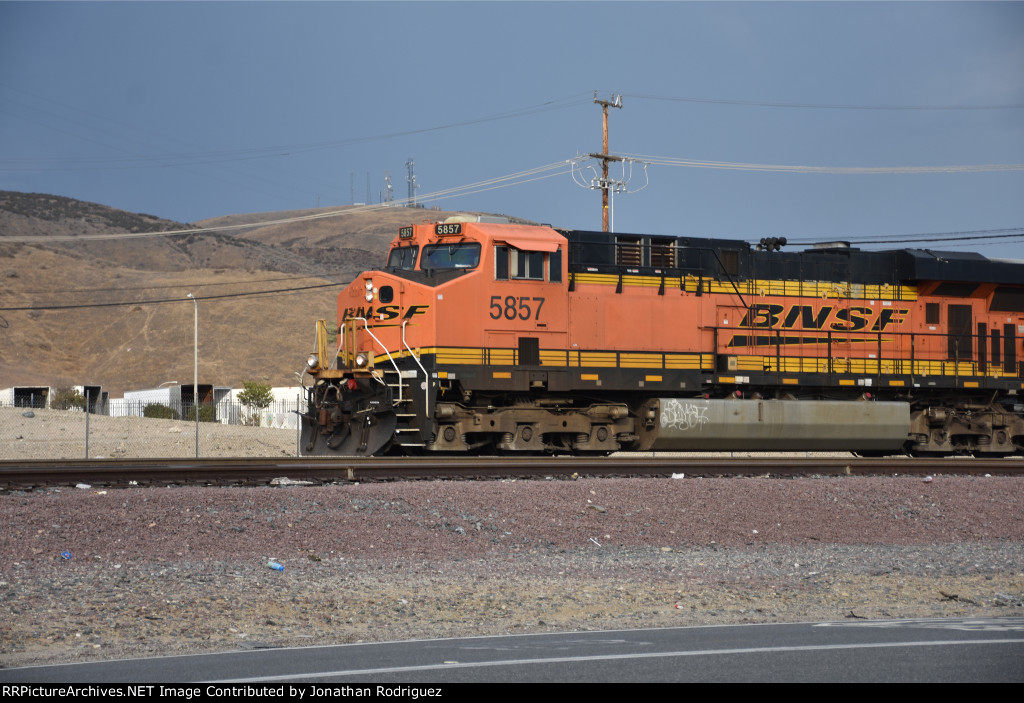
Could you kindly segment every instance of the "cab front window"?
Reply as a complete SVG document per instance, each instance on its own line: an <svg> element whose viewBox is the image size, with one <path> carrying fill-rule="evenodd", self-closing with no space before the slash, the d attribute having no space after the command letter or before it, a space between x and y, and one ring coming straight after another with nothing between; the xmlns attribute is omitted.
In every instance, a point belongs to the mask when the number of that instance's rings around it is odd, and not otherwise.
<svg viewBox="0 0 1024 703"><path fill-rule="evenodd" d="M410 270L414 270L418 251L418 246L409 246L407 247L397 247L391 250L388 258L387 265L387 269Z"/></svg>
<svg viewBox="0 0 1024 703"><path fill-rule="evenodd" d="M431 245L425 246L420 267L424 270L463 269L476 268L480 260L481 245L476 242L459 242L455 243Z"/></svg>

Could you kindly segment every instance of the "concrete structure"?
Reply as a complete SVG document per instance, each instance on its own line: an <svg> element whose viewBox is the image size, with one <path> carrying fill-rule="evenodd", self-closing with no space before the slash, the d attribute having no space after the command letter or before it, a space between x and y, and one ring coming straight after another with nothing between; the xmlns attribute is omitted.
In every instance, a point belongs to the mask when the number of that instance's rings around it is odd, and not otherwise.
<svg viewBox="0 0 1024 703"><path fill-rule="evenodd" d="M185 417L194 403L193 396L193 384L172 383L161 387L131 391L126 391L123 398L109 400L110 415L119 416L142 416L146 406L153 404L164 405L176 411L181 417ZM198 388L199 403L204 404L212 404L218 406L218 419L220 419L220 404L230 396L231 388L199 383Z"/></svg>
<svg viewBox="0 0 1024 703"><path fill-rule="evenodd" d="M4 389L0 389L0 405L20 407L49 408L49 400L52 390L50 386L19 386Z"/></svg>

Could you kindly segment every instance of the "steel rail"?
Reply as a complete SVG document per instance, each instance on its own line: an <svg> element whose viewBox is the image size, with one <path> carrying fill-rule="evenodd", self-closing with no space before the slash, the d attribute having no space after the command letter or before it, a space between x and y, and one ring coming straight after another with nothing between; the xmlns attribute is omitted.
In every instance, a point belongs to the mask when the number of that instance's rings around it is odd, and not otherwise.
<svg viewBox="0 0 1024 703"><path fill-rule="evenodd" d="M525 479L588 477L722 477L763 476L776 477L864 475L1011 475L1024 476L1024 458L945 458L763 457L619 456L592 458L539 456L535 457L408 457L337 458L117 459L58 461L0 461L0 487L11 489L84 484L113 487L135 485L264 485L276 478L323 483L412 480Z"/></svg>

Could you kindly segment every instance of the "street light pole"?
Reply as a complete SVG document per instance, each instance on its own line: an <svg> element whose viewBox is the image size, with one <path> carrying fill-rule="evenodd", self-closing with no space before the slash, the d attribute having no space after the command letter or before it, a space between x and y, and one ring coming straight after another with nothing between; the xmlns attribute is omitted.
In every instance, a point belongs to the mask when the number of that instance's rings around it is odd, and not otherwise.
<svg viewBox="0 0 1024 703"><path fill-rule="evenodd" d="M187 297L193 300L194 306L194 372L193 395L193 407L195 415L195 459L199 458L198 442L199 432L198 380L198 304L196 299L192 293L188 293Z"/></svg>

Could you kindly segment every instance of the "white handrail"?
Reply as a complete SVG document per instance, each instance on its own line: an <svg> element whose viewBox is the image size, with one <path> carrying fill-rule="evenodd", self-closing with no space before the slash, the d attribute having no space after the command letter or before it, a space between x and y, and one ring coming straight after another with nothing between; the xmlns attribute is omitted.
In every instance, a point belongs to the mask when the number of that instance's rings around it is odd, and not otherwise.
<svg viewBox="0 0 1024 703"><path fill-rule="evenodd" d="M383 350L392 364L399 376L398 393L398 401L401 403L403 399L402 394L401 372L398 368L397 364L386 347L372 332L369 328L367 319L362 317L357 317L353 319L361 320L364 325L364 329ZM378 381L386 385L382 379L378 378ZM373 376L377 379L376 375Z"/></svg>
<svg viewBox="0 0 1024 703"><path fill-rule="evenodd" d="M402 322L402 340L403 344L408 351L410 355L416 362L420 369L423 371L425 380L424 385L425 396L424 413L426 415L429 405L429 376L419 359L407 343L405 333L408 320Z"/></svg>

